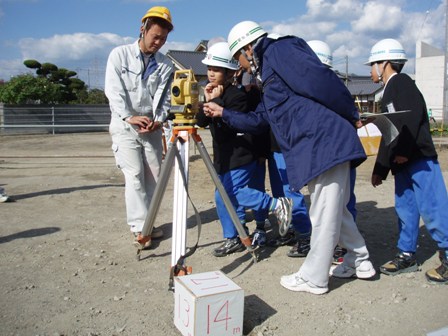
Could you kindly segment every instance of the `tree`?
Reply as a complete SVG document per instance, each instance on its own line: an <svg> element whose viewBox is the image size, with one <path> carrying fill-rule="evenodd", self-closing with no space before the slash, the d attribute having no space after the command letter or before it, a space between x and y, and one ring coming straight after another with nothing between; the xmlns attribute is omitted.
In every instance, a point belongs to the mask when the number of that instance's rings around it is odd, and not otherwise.
<svg viewBox="0 0 448 336"><path fill-rule="evenodd" d="M10 81L0 86L0 101L7 104L28 104L33 103L52 104L60 102L60 89L58 85L51 82L47 79L42 77L35 77L29 74L12 77Z"/></svg>
<svg viewBox="0 0 448 336"><path fill-rule="evenodd" d="M0 81L0 102L11 104L103 104L107 104L108 100L102 90L96 89L89 91L84 81L75 77L78 73L64 68L59 68L55 65L51 63L41 63L36 60L25 60L24 65L29 68L35 70L36 76L29 74L12 77L9 82Z"/></svg>
<svg viewBox="0 0 448 336"><path fill-rule="evenodd" d="M88 96L85 102L87 104L107 104L109 103L104 91L103 91L99 89L93 89L88 92Z"/></svg>
<svg viewBox="0 0 448 336"><path fill-rule="evenodd" d="M44 63L42 64L36 60L25 60L24 65L29 68L36 70L36 75L41 78L45 78L50 82L59 86L60 93L59 98L59 103L74 103L82 101L87 95L87 87L85 83L78 78L74 78L77 74L76 72L63 68L59 68L55 65L51 63Z"/></svg>

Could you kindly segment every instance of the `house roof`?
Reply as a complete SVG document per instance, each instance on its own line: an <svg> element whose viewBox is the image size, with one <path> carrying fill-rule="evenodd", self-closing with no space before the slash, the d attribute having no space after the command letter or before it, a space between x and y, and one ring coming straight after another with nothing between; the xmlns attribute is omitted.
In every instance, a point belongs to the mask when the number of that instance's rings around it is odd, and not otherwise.
<svg viewBox="0 0 448 336"><path fill-rule="evenodd" d="M377 93L381 90L382 90L382 85L378 83L373 83L371 79L366 77L351 77L348 82L347 84L347 88L348 88L352 96L363 96L370 95L368 96L374 95Z"/></svg>
<svg viewBox="0 0 448 336"><path fill-rule="evenodd" d="M201 40L198 45L195 49L194 51L201 52L201 51L205 52L207 50L208 40Z"/></svg>
<svg viewBox="0 0 448 336"><path fill-rule="evenodd" d="M195 50L196 51L174 50L169 50L166 54L173 62L178 70L192 69L195 75L200 80L207 77L207 67L202 62L205 56L205 52L208 40L201 40ZM348 76L347 86L352 96L369 96L377 94L382 88L381 84L374 84L369 76L357 76L352 74ZM342 74L336 71L337 76L345 81L345 74Z"/></svg>
<svg viewBox="0 0 448 336"><path fill-rule="evenodd" d="M205 56L204 52L193 51L175 50L169 50L165 55L170 58L178 69L192 69L196 76L207 76L207 69L206 65L201 62Z"/></svg>

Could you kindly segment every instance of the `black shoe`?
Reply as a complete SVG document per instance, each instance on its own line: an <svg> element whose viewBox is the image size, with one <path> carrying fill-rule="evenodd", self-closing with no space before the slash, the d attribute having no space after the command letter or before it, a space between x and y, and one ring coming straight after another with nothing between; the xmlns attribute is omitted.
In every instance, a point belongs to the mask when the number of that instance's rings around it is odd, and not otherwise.
<svg viewBox="0 0 448 336"><path fill-rule="evenodd" d="M427 280L431 283L440 284L448 284L448 259L445 251L441 250L440 252L439 250L439 257L441 262L440 266L434 269L432 269L426 272L426 276Z"/></svg>
<svg viewBox="0 0 448 336"><path fill-rule="evenodd" d="M287 236L282 237L280 236L271 240L267 241L266 245L272 247L276 247L288 245L288 246L292 246L297 242L294 229L289 229L286 235Z"/></svg>
<svg viewBox="0 0 448 336"><path fill-rule="evenodd" d="M308 237L306 238L299 238L298 240L288 252L287 255L289 257L306 257L310 250L310 238Z"/></svg>
<svg viewBox="0 0 448 336"><path fill-rule="evenodd" d="M262 247L266 245L266 233L265 231L260 229L256 229L253 234L253 236L251 246L255 248L256 246Z"/></svg>
<svg viewBox="0 0 448 336"><path fill-rule="evenodd" d="M338 245L335 248L333 256L333 261L332 263L336 265L342 264L343 260L344 262L344 257L348 250Z"/></svg>
<svg viewBox="0 0 448 336"><path fill-rule="evenodd" d="M380 272L389 275L396 275L402 273L414 272L418 270L418 266L415 255L414 253L399 252L394 259L386 263L380 267Z"/></svg>
<svg viewBox="0 0 448 336"><path fill-rule="evenodd" d="M216 257L222 257L236 252L240 252L244 250L245 248L241 241L238 237L230 239L226 239L222 245L217 248L213 250L213 255Z"/></svg>

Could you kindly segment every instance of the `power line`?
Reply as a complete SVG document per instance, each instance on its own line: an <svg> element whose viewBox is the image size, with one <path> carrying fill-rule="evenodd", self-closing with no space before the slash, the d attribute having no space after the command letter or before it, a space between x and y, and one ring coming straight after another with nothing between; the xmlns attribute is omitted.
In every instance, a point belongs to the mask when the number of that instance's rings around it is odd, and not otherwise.
<svg viewBox="0 0 448 336"><path fill-rule="evenodd" d="M420 29L418 34L417 36L417 40L420 40L420 37L424 27L427 21L428 17L430 13L430 9L432 8L434 1L435 0L431 0L430 4L429 6L427 11L426 9L426 14Z"/></svg>

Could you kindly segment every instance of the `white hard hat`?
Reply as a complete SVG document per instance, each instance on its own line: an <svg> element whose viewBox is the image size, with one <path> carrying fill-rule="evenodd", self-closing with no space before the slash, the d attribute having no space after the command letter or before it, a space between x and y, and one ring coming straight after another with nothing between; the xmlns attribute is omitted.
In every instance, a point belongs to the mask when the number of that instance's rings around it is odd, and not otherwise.
<svg viewBox="0 0 448 336"><path fill-rule="evenodd" d="M251 21L242 21L234 26L229 33L228 38L228 44L232 57L245 46L250 43L254 41L266 33L258 23Z"/></svg>
<svg viewBox="0 0 448 336"><path fill-rule="evenodd" d="M322 41L318 40L311 40L313 41L308 41L307 43L318 57L322 63L328 66L328 67L332 67L333 58L331 49L330 48L328 44Z"/></svg>
<svg viewBox="0 0 448 336"><path fill-rule="evenodd" d="M227 42L217 42L211 46L207 52L205 57L202 61L202 63L209 66L213 66L222 67L233 70L237 70L239 67L238 62L232 58Z"/></svg>
<svg viewBox="0 0 448 336"><path fill-rule="evenodd" d="M375 44L372 48L370 54L368 61L363 64L370 65L375 62L388 61L392 61L396 63L400 63L403 64L407 61L406 54L400 42L394 39L383 39Z"/></svg>

